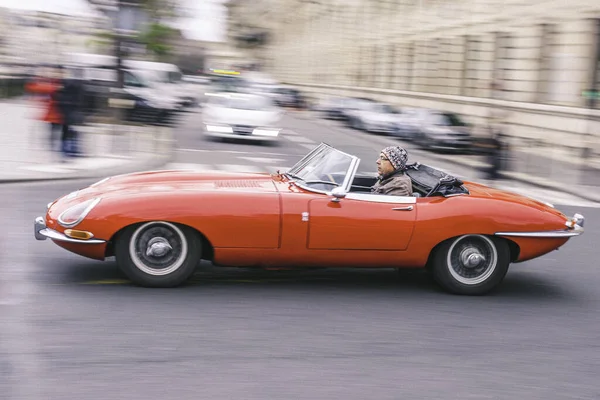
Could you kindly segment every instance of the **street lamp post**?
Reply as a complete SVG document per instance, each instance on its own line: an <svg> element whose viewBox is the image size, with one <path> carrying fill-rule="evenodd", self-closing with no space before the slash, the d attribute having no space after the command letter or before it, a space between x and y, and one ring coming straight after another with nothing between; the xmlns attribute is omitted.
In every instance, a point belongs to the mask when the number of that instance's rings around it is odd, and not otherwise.
<svg viewBox="0 0 600 400"><path fill-rule="evenodd" d="M114 38L114 55L116 62L115 68L117 77L115 87L111 90L112 94L108 104L113 108L114 113L114 117L117 122L123 122L123 109L133 107L133 101L126 99L124 88L124 82L123 59L126 54L124 50L124 45L128 38L134 37L139 28L142 21L140 13L140 7L139 0L117 0L116 6L111 8L107 13L113 22L112 26Z"/></svg>

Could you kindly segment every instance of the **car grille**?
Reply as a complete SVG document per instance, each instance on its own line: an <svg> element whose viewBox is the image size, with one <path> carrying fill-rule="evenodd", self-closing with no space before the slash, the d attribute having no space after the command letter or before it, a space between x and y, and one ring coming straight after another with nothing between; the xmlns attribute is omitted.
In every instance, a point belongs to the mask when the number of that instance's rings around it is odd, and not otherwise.
<svg viewBox="0 0 600 400"><path fill-rule="evenodd" d="M246 135L251 135L253 132L254 128L253 126L241 125L237 125L233 127L233 132L237 134Z"/></svg>

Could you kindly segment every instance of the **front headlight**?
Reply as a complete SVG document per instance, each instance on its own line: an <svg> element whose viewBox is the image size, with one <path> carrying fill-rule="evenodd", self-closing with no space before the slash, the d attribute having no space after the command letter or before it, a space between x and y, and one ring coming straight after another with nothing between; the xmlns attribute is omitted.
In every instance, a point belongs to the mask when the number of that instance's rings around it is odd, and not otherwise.
<svg viewBox="0 0 600 400"><path fill-rule="evenodd" d="M229 126L216 125L212 124L206 124L206 127L207 131L211 132L226 133L233 133L233 129Z"/></svg>
<svg viewBox="0 0 600 400"><path fill-rule="evenodd" d="M62 226L68 228L74 227L81 222L96 205L100 202L101 198L94 198L73 206L64 211L58 218L58 223Z"/></svg>
<svg viewBox="0 0 600 400"><path fill-rule="evenodd" d="M90 187L94 187L98 186L102 184L110 179L110 177L107 177L91 185L90 186Z"/></svg>
<svg viewBox="0 0 600 400"><path fill-rule="evenodd" d="M253 130L253 135L262 136L276 137L280 134L278 129L258 128Z"/></svg>

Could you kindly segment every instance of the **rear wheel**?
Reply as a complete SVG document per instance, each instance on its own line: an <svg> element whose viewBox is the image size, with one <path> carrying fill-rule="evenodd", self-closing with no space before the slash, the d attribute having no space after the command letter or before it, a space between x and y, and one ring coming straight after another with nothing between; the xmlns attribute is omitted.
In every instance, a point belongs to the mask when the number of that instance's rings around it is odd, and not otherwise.
<svg viewBox="0 0 600 400"><path fill-rule="evenodd" d="M172 287L180 285L191 277L201 257L201 240L198 234L190 228L163 221L154 221L129 227L118 237L115 247L115 254L118 265L133 283L146 287Z"/></svg>
<svg viewBox="0 0 600 400"><path fill-rule="evenodd" d="M498 238L493 238L483 235L465 235L446 241L438 248L433 256L431 269L434 279L446 290L452 293L467 295L484 295L499 285L506 275L510 262L510 250L507 242Z"/></svg>

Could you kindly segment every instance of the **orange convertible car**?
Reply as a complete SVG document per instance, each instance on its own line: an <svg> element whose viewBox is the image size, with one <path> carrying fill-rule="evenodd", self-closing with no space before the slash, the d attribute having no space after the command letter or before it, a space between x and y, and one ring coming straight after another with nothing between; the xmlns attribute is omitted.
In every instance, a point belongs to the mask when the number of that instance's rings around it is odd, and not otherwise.
<svg viewBox="0 0 600 400"><path fill-rule="evenodd" d="M39 240L49 239L69 251L98 260L113 256L124 273L136 284L151 287L172 287L184 283L194 272L201 259L211 260L216 266L255 267L306 267L427 268L439 284L450 292L462 294L483 294L498 286L511 264L533 259L559 248L571 238L583 234L584 217L578 214L569 218L549 205L512 193L457 179L425 165L411 164L407 171L413 182L415 197L401 197L369 193L376 177L356 175L360 159L321 143L287 172L272 174L221 174L186 171L160 171L136 173L107 178L49 203L46 215L35 220L35 237Z"/></svg>

